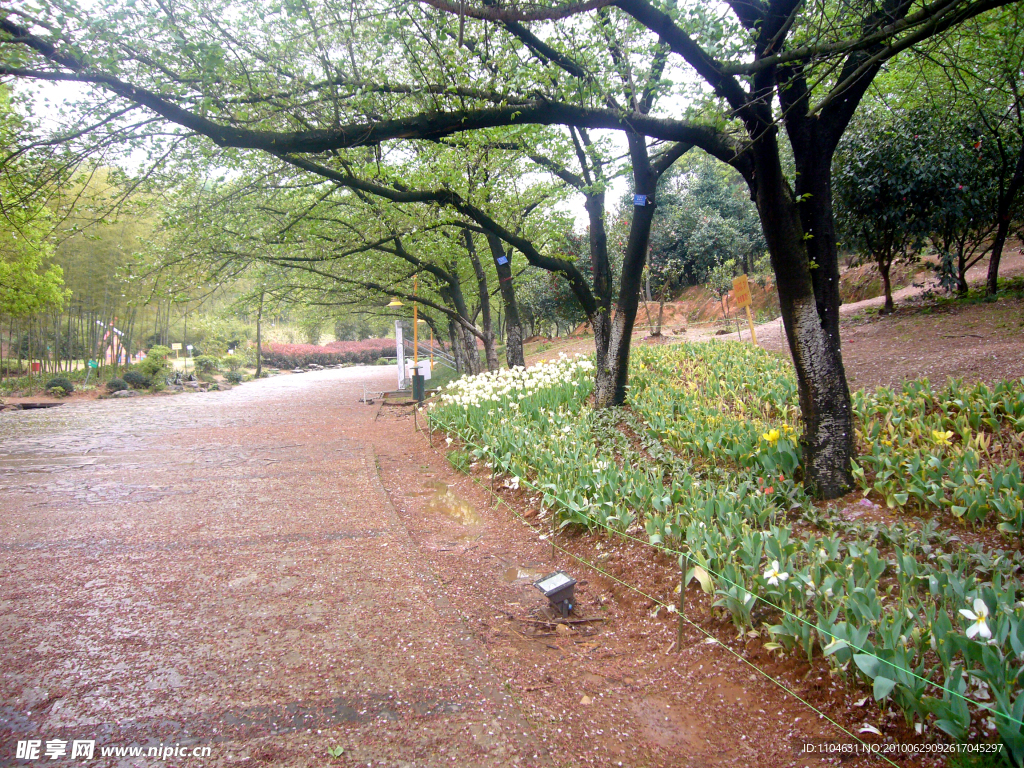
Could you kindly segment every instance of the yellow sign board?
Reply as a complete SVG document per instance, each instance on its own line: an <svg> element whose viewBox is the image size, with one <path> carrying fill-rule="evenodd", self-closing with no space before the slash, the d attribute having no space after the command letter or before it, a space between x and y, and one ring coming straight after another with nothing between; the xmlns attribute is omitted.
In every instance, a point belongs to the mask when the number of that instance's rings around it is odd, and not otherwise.
<svg viewBox="0 0 1024 768"><path fill-rule="evenodd" d="M748 279L745 273L733 278L733 303L738 308L750 307L751 302L751 296L749 288Z"/></svg>
<svg viewBox="0 0 1024 768"><path fill-rule="evenodd" d="M746 314L751 335L751 339L755 345L757 344L756 333L750 308L751 302L751 297L747 274L742 274L733 278L733 297L735 305L739 308L744 308Z"/></svg>
<svg viewBox="0 0 1024 768"><path fill-rule="evenodd" d="M182 349L182 344L180 343L172 343L171 346L172 351L178 351Z"/></svg>

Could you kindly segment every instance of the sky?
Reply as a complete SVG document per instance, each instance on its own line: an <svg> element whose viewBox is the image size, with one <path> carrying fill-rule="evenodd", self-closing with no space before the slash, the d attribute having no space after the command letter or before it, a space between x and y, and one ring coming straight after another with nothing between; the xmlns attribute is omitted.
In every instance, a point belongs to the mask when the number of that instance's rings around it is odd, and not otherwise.
<svg viewBox="0 0 1024 768"><path fill-rule="evenodd" d="M33 118L44 132L67 116L72 109L71 105L89 90L89 86L73 83L48 83L38 82L28 85L23 81L16 84L17 90L28 95L33 105ZM575 222L578 231L584 230L589 225L582 194L573 194L567 201L558 205L558 209L569 214ZM624 164L627 172L614 177L610 183L606 198L609 209L616 207L630 189L631 181L628 174L628 164ZM620 131L593 131L594 138L602 138L609 144L611 154L621 156L627 154L627 145L624 137ZM145 166L146 154L143 150L135 150L118 159L106 158L108 162L115 162L130 173L138 172ZM662 97L660 112L681 115L686 106L686 98L670 94ZM690 90L687 86L693 83L693 74L687 68L671 64L665 75L683 85L683 90ZM94 0L79 0L80 7L88 8ZM195 141L210 141L198 137Z"/></svg>

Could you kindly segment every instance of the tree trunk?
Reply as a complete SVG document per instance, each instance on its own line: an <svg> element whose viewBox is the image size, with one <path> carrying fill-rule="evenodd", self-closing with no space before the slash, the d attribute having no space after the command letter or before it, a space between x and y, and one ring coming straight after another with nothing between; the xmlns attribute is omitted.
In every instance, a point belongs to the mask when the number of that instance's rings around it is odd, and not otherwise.
<svg viewBox="0 0 1024 768"><path fill-rule="evenodd" d="M460 324L457 329L461 331L463 343L463 348L466 359L467 367L467 373L474 375L481 373L483 369L483 363L480 358L479 350L477 344L477 336L471 331Z"/></svg>
<svg viewBox="0 0 1024 768"><path fill-rule="evenodd" d="M998 292L998 274L1002 251L1007 238L1011 221L1011 210L1014 200L1024 187L1024 143L1022 143L1013 175L1011 179L999 200L997 215L997 227L991 250L987 279L987 294L992 297Z"/></svg>
<svg viewBox="0 0 1024 768"><path fill-rule="evenodd" d="M628 133L634 180L634 194L645 196L645 205L634 205L631 225L622 267L615 317L611 320L607 342L607 353L603 361L599 360L595 380L595 402L598 407L618 406L625 402L630 348L648 247L650 231L655 208L654 199L658 178L651 166L644 137ZM595 342L598 337L598 318L594 318Z"/></svg>
<svg viewBox="0 0 1024 768"><path fill-rule="evenodd" d="M962 296L967 294L969 290L969 285L966 279L966 273L968 269L966 251L965 253L966 244L961 244L958 249L957 256L957 293Z"/></svg>
<svg viewBox="0 0 1024 768"><path fill-rule="evenodd" d="M453 326L451 330L453 349L457 362L461 357L463 365L462 373L469 375L481 373L482 367L476 343L476 335L463 323L451 318ZM460 318L467 323L471 323L470 315L461 290L461 286L453 271L450 271L448 283L439 285L438 291L442 299L449 307L453 307Z"/></svg>
<svg viewBox="0 0 1024 768"><path fill-rule="evenodd" d="M604 192L586 194L585 203L589 221L591 263L594 282L594 293L598 307L597 312L589 318L594 333L597 379L608 367L608 356L612 333L611 322L611 304L612 294L611 275L607 247L607 235L604 224L605 200ZM610 387L606 383L605 390ZM598 404L603 404L599 398Z"/></svg>
<svg viewBox="0 0 1024 768"><path fill-rule="evenodd" d="M894 310L894 304L892 296L890 275L891 259L883 257L877 261L877 265L882 278L885 300L883 310L881 314L886 315L891 314Z"/></svg>
<svg viewBox="0 0 1024 768"><path fill-rule="evenodd" d="M466 372L462 344L457 340L456 324L455 320L449 317L448 324L449 339L450 341L452 354L455 364L457 374L461 375Z"/></svg>
<svg viewBox="0 0 1024 768"><path fill-rule="evenodd" d="M662 334L664 315L664 309L666 301L667 292L668 292L667 286L663 285L660 293L659 302L658 318L657 322L656 331L651 334L654 336L661 336Z"/></svg>
<svg viewBox="0 0 1024 768"><path fill-rule="evenodd" d="M480 304L483 341L487 365L487 369L491 371L499 369L500 365L495 347L495 338L490 309L490 299L486 277L479 259L471 231L467 228L463 230L465 244L476 277Z"/></svg>
<svg viewBox="0 0 1024 768"><path fill-rule="evenodd" d="M833 499L846 493L853 483L851 463L854 447L851 401L840 351L839 324L839 276L832 208L829 154L800 142L792 142L797 163L798 182L796 199L782 172L775 128L767 128L753 144L756 201L776 278L781 311L796 372L804 430L802 438L804 482L810 493Z"/></svg>
<svg viewBox="0 0 1024 768"><path fill-rule="evenodd" d="M258 306L256 320L256 365L255 378L260 378L262 374L262 343L261 326L264 296L264 292L261 290Z"/></svg>
<svg viewBox="0 0 1024 768"><path fill-rule="evenodd" d="M505 252L502 240L492 233L488 233L487 238L490 249L495 262L499 284L499 289L505 310L506 361L509 368L520 366L525 367L525 360L523 348L523 331L515 296L510 256Z"/></svg>

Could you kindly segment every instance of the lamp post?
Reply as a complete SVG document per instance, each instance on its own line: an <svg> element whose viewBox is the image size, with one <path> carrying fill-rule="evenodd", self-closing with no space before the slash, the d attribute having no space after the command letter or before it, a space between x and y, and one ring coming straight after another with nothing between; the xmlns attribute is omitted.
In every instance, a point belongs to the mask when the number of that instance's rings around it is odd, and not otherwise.
<svg viewBox="0 0 1024 768"><path fill-rule="evenodd" d="M417 277L414 276L413 294L414 300L413 308L414 342L414 368L416 368L418 374L418 304L415 300L417 293Z"/></svg>
<svg viewBox="0 0 1024 768"><path fill-rule="evenodd" d="M405 380L405 364L401 321L396 319L395 324L396 352L396 364L398 376L398 386L401 390ZM387 307L390 308L399 308L405 305L397 297L393 297Z"/></svg>
<svg viewBox="0 0 1024 768"><path fill-rule="evenodd" d="M414 355L414 372L412 379L413 399L421 403L425 399L424 384L424 376L419 372L418 361L418 303L415 299L417 295L417 290L418 284L416 275L414 275L413 295L414 299L413 308Z"/></svg>

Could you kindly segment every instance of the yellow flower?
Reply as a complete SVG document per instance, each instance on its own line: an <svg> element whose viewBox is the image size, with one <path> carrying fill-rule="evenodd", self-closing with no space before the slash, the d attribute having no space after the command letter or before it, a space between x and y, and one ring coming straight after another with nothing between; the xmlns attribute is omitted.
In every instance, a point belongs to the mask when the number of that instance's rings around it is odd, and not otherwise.
<svg viewBox="0 0 1024 768"><path fill-rule="evenodd" d="M776 444L780 437L780 433L777 429L773 429L768 432L761 435L761 439L767 442L773 446Z"/></svg>
<svg viewBox="0 0 1024 768"><path fill-rule="evenodd" d="M940 431L932 430L931 434L934 442L938 445L951 445L950 439L954 433L950 431Z"/></svg>

